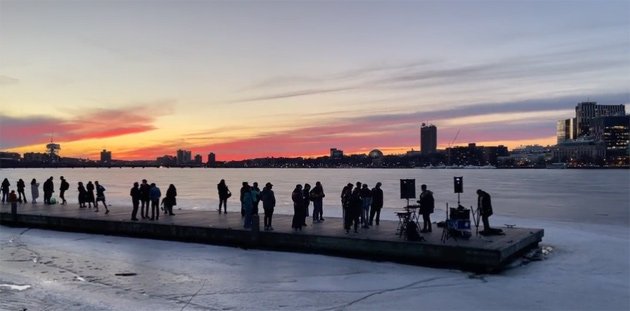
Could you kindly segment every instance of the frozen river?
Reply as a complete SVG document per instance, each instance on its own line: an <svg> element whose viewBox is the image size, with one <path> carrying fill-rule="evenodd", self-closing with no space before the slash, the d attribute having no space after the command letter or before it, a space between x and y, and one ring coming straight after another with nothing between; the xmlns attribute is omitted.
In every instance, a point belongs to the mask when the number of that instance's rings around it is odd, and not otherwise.
<svg viewBox="0 0 630 311"><path fill-rule="evenodd" d="M499 275L478 275L467 272L314 255L241 249L196 244L47 231L33 229L0 227L0 310L205 310L548 310L630 310L630 248L628 171L520 170L251 170L138 169L76 170L0 170L0 177L8 177L13 184L17 176L25 179L64 175L70 182L98 180L108 188L107 192L112 201L126 202L129 183L144 177L165 187L169 182L178 185L180 208L212 209L216 201L216 182L224 177L234 192L243 180L275 183L277 197L287 195L295 183L322 181L330 201L325 201L325 213L338 214L338 193L344 183L360 180L368 183L383 182L388 207L393 208L403 203L398 197L398 178L417 178L417 184L426 183L435 191L438 206L457 202L452 192L452 176L464 176L465 188L462 204L473 205L475 188L482 188L492 193L496 213L490 221L498 225L508 223L523 227L540 227L546 229L542 245L550 252L543 261L518 261ZM288 210L288 198L280 206Z"/></svg>

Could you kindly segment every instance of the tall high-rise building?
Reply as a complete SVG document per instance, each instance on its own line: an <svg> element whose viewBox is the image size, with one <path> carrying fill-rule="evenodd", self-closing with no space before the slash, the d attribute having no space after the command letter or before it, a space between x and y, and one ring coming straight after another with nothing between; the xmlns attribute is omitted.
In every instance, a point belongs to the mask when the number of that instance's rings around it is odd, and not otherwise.
<svg viewBox="0 0 630 311"><path fill-rule="evenodd" d="M630 163L630 156L629 152L630 142L630 116L626 115L627 116L611 116L595 118L592 121L592 135L597 142L601 142L605 146L606 152L606 159L609 164L624 164L626 165Z"/></svg>
<svg viewBox="0 0 630 311"><path fill-rule="evenodd" d="M103 149L100 154L100 162L103 163L111 163L112 160L112 156L111 151L107 151L106 149Z"/></svg>
<svg viewBox="0 0 630 311"><path fill-rule="evenodd" d="M201 165L202 163L202 156L200 154L196 154L194 158L195 165L196 164Z"/></svg>
<svg viewBox="0 0 630 311"><path fill-rule="evenodd" d="M435 153L437 149L437 130L436 126L432 125L427 125L423 122L420 129L420 145L421 153L426 154Z"/></svg>
<svg viewBox="0 0 630 311"><path fill-rule="evenodd" d="M557 121L557 143L559 144L564 142L568 140L572 140L577 138L575 121L575 117L570 119L561 120Z"/></svg>
<svg viewBox="0 0 630 311"><path fill-rule="evenodd" d="M216 163L216 155L212 152L208 154L207 163L208 166L214 166Z"/></svg>
<svg viewBox="0 0 630 311"><path fill-rule="evenodd" d="M177 149L177 165L184 165L190 162L191 162L192 158L191 157L191 151L179 149L178 151Z"/></svg>
<svg viewBox="0 0 630 311"><path fill-rule="evenodd" d="M625 105L599 105L595 102L581 102L583 103L578 103L575 109L576 113L576 127L577 137L590 136L591 132L592 120L597 117L616 116L625 116Z"/></svg>

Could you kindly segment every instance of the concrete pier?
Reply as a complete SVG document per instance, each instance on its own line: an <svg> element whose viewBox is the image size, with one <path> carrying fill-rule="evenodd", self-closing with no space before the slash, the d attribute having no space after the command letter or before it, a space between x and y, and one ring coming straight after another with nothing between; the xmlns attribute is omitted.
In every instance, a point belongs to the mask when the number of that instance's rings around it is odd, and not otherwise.
<svg viewBox="0 0 630 311"><path fill-rule="evenodd" d="M0 205L0 225L35 227L44 229L190 242L250 248L330 255L411 264L458 268L468 270L492 272L499 270L517 256L534 247L542 240L545 230L525 228L502 228L506 235L485 237L473 235L470 239L449 239L442 243L442 229L434 225L433 232L422 234L426 241L410 242L396 234L398 221L381 221L379 226L374 226L369 229L359 229L359 233L346 234L343 228L342 219L329 217L324 222L312 224L310 218L301 232L294 232L291 228L292 215L273 215L273 232L262 231L258 232L243 229L240 211L230 211L226 214L220 214L216 211L176 210L176 216L161 215L158 221L130 221L131 207L123 206L111 206L108 215L102 207L97 214L94 209L80 208L76 204L62 205L27 204L19 204L16 218L11 215L10 204Z"/></svg>

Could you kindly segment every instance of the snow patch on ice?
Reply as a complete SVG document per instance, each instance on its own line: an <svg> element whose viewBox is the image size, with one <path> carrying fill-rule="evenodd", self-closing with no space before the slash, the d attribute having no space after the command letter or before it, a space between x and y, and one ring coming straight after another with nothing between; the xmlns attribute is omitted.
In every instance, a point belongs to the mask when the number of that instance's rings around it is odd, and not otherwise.
<svg viewBox="0 0 630 311"><path fill-rule="evenodd" d="M31 285L23 285L5 284L0 284L0 288L8 288L9 290L13 290L22 291L31 288Z"/></svg>

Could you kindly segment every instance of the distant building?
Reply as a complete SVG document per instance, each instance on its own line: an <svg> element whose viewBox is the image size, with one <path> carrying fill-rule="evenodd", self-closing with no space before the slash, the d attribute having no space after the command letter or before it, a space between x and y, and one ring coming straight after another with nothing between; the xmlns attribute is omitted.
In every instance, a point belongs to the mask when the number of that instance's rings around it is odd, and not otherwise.
<svg viewBox="0 0 630 311"><path fill-rule="evenodd" d="M330 158L333 159L342 159L343 157L343 150L338 149L334 148L331 148L330 151Z"/></svg>
<svg viewBox="0 0 630 311"><path fill-rule="evenodd" d="M530 167L541 166L545 165L546 161L551 160L552 156L550 147L545 147L538 145L530 145L522 147L513 149L509 155L510 156L503 156L498 158L498 162L505 162L510 161L513 166L522 167Z"/></svg>
<svg viewBox="0 0 630 311"><path fill-rule="evenodd" d="M187 164L192 161L191 155L191 151L179 149L178 151L177 149L177 157L176 155L177 161L177 165L183 165Z"/></svg>
<svg viewBox="0 0 630 311"><path fill-rule="evenodd" d="M625 165L630 164L628 150L630 143L630 116L608 116L606 117L600 117L592 119L591 134L595 141L600 142L605 146L606 162L610 164L616 164Z"/></svg>
<svg viewBox="0 0 630 311"><path fill-rule="evenodd" d="M156 161L158 165L168 167L177 165L177 158L174 156L169 155L165 155L157 158Z"/></svg>
<svg viewBox="0 0 630 311"><path fill-rule="evenodd" d="M58 154L60 149L61 149L59 144L54 143L52 138L51 137L51 141L48 145L47 143L46 148L48 157L47 161L51 162L49 163L54 163L58 162L60 158L59 154Z"/></svg>
<svg viewBox="0 0 630 311"><path fill-rule="evenodd" d="M435 153L437 149L437 128L433 125L427 125L423 122L420 129L420 148L422 154L426 154Z"/></svg>
<svg viewBox="0 0 630 311"><path fill-rule="evenodd" d="M559 144L564 142L568 140L572 140L577 138L577 133L576 118L561 120L557 121L557 143Z"/></svg>
<svg viewBox="0 0 630 311"><path fill-rule="evenodd" d="M215 154L211 152L211 153L208 154L207 163L208 166L212 166L211 167L216 165L216 158Z"/></svg>
<svg viewBox="0 0 630 311"><path fill-rule="evenodd" d="M591 163L597 159L602 159L605 157L606 149L605 145L592 139L584 139L582 138L558 144L553 150L553 156L556 161L565 163L578 162Z"/></svg>
<svg viewBox="0 0 630 311"><path fill-rule="evenodd" d="M380 150L376 149L371 150L368 155L372 162L372 166L378 167L382 166L383 160L383 154Z"/></svg>
<svg viewBox="0 0 630 311"><path fill-rule="evenodd" d="M23 161L26 162L39 162L37 163L46 162L48 159L48 154L44 153L39 153L29 152L23 154Z"/></svg>
<svg viewBox="0 0 630 311"><path fill-rule="evenodd" d="M194 158L194 159L195 164L201 165L203 163L202 160L202 156L200 154L196 154Z"/></svg>
<svg viewBox="0 0 630 311"><path fill-rule="evenodd" d="M576 129L577 137L591 136L591 126L593 118L609 116L625 116L625 105L599 105L595 102L581 102L583 103L578 103L575 109L576 113Z"/></svg>
<svg viewBox="0 0 630 311"><path fill-rule="evenodd" d="M502 145L496 146L478 146L474 143L469 143L467 147L462 146L447 148L446 152L448 156L450 165L474 166L497 165L499 157L504 157L509 155L507 147Z"/></svg>
<svg viewBox="0 0 630 311"><path fill-rule="evenodd" d="M111 163L112 159L112 156L111 151L106 151L108 150L103 149L100 154L100 159L101 163L105 163L107 164Z"/></svg>
<svg viewBox="0 0 630 311"><path fill-rule="evenodd" d="M0 159L5 160L10 160L19 161L21 157L22 156L18 153L12 152L0 152Z"/></svg>

